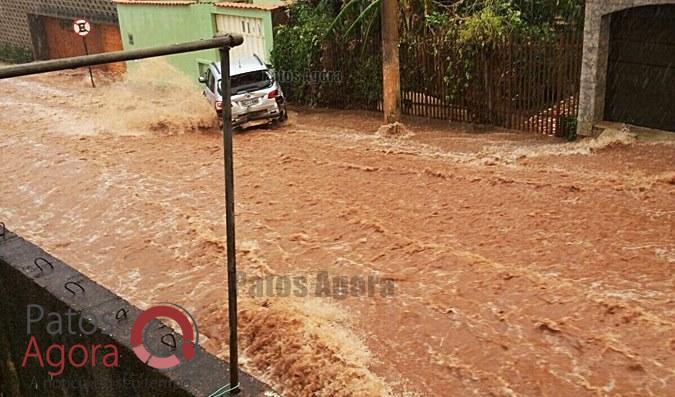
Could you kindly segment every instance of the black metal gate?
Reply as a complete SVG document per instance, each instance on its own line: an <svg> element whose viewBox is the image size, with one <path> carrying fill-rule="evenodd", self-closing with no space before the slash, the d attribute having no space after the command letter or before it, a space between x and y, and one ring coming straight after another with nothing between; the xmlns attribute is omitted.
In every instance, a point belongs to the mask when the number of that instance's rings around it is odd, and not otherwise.
<svg viewBox="0 0 675 397"><path fill-rule="evenodd" d="M611 15L609 58L604 115L606 120L615 121L671 131L675 131L675 5L637 7Z"/></svg>

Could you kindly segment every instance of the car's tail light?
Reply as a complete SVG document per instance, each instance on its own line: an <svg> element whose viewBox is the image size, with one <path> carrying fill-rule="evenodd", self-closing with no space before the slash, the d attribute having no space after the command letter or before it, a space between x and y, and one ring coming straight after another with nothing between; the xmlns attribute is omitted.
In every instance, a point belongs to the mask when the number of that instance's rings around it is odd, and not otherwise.
<svg viewBox="0 0 675 397"><path fill-rule="evenodd" d="M216 101L215 105L215 109L218 111L221 111L223 109L222 102L223 101Z"/></svg>
<svg viewBox="0 0 675 397"><path fill-rule="evenodd" d="M278 95L278 90L275 90L271 91L268 95L268 99L273 99L277 97Z"/></svg>

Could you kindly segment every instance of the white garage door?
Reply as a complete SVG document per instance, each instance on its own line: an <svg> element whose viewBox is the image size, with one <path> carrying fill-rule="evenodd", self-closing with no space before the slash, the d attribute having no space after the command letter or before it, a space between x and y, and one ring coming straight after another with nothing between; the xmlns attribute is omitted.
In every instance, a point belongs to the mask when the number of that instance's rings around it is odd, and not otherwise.
<svg viewBox="0 0 675 397"><path fill-rule="evenodd" d="M232 48L231 53L231 57L233 58L255 54L262 58L266 63L269 62L265 49L262 19L260 18L243 17L227 15L216 15L216 24L218 33L242 33L244 40L243 45Z"/></svg>

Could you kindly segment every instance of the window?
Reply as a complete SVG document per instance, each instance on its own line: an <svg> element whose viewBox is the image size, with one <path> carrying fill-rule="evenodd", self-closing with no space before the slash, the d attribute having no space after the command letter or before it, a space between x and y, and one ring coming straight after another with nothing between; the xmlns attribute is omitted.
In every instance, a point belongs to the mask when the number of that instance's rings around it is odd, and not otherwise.
<svg viewBox="0 0 675 397"><path fill-rule="evenodd" d="M207 71L207 78L208 86L211 91L215 93L216 92L215 85L215 78L211 71Z"/></svg>
<svg viewBox="0 0 675 397"><path fill-rule="evenodd" d="M273 83L273 79L269 72L264 70L262 71L257 71L234 76L231 77L231 91L233 95L249 92L271 87Z"/></svg>

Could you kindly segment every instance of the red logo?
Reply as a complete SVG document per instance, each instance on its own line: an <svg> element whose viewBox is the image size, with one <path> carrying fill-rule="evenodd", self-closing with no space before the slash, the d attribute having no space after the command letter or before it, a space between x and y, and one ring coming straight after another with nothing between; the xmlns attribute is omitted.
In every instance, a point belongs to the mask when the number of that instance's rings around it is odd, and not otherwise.
<svg viewBox="0 0 675 397"><path fill-rule="evenodd" d="M171 304L164 304L152 307L141 313L134 323L131 332L131 342L134 351L138 358L149 366L158 369L167 369L172 368L180 364L191 360L195 357L198 340L198 331L196 323L190 314L184 309L179 306ZM175 353L165 357L153 355L147 348L144 338L146 327L153 319L166 318L174 320L180 326L183 341L180 350L182 358Z"/></svg>

